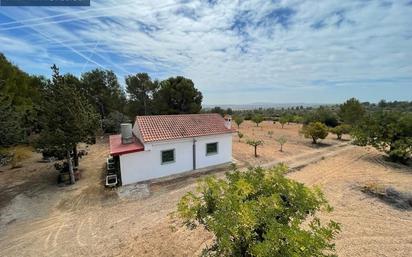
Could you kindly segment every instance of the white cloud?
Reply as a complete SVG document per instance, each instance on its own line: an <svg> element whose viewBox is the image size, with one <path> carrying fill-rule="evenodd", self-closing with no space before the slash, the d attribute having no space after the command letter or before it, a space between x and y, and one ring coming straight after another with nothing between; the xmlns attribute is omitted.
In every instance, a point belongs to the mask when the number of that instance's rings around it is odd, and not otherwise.
<svg viewBox="0 0 412 257"><path fill-rule="evenodd" d="M64 71L80 72L87 62L87 68L98 67L113 69L121 78L129 73L148 71L152 76L161 78L181 74L193 79L200 90L205 92L206 102L213 103L228 101L235 102L256 102L247 98L252 95L261 101L285 101L276 94L280 89L290 93L289 99L309 99L303 94L299 95L297 90L304 89L317 95L323 87L344 87L353 88L357 81L369 84L373 91L372 79L376 85L389 80L404 86L412 83L412 22L410 15L412 7L401 1L394 2L390 5L384 5L379 1L324 1L320 2L306 1L281 1L274 3L258 1L219 1L215 6L199 1L184 3L169 1L152 1L92 2L91 8L82 8L77 11L67 8L49 8L13 9L7 13L0 9L0 14L15 19L15 23L0 24L0 49L13 59L22 55L35 55L40 52L49 58L48 66L58 60ZM286 16L288 27L281 22L282 10L294 10L291 16ZM25 38L14 36L21 31L31 31ZM231 30L237 17L241 23L237 24L241 31ZM6 41L16 42L12 49L1 43ZM263 20L274 11L281 10L270 20ZM36 39L40 44L29 44ZM412 92L405 96L412 99Z"/></svg>

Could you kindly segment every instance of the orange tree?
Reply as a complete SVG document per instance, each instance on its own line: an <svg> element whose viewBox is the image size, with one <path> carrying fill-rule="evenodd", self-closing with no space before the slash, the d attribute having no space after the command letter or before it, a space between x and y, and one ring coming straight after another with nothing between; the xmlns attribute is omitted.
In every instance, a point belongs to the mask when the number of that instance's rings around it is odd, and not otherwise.
<svg viewBox="0 0 412 257"><path fill-rule="evenodd" d="M183 197L178 204L178 215L188 227L192 229L201 226L214 235L214 243L203 250L203 256L257 256L261 257L322 256L334 256L335 245L331 242L340 229L340 225L332 220L323 225L315 214L320 210L332 211L319 188L311 189L298 182L285 177L284 173L288 168L284 165L280 165L268 170L261 168L251 168L246 172L235 171L226 174L226 179L218 179L214 177L209 177L200 182L197 189L197 194L190 192Z"/></svg>

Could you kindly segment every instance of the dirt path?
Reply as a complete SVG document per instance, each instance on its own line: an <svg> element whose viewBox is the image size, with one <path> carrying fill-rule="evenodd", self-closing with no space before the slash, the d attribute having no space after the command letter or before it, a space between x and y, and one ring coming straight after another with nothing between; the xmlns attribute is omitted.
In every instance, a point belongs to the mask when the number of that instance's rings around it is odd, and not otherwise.
<svg viewBox="0 0 412 257"><path fill-rule="evenodd" d="M336 242L339 256L411 256L412 250L412 212L398 209L360 192L358 186L365 183L372 182L393 186L399 189L412 191L412 168L407 168L400 165L391 164L384 161L381 154L371 149L357 148L307 167L299 171L291 173L287 176L309 185L317 185L321 187L329 202L335 208L334 212L324 218L330 218L342 224L342 231Z"/></svg>
<svg viewBox="0 0 412 257"><path fill-rule="evenodd" d="M177 201L187 192L194 189L196 179L192 178L172 183L167 183L149 186L150 192L134 199L120 198L115 191L106 190L101 186L102 174L100 167L107 153L107 145L99 144L92 147L90 153L81 163L83 171L83 179L73 187L46 186L40 183L31 190L29 186L18 189L15 183L7 192L16 194L8 206L19 206L26 203L25 213L29 207L36 215L17 216L13 221L3 222L6 207L1 209L0 230L0 256L196 256L206 244L210 243L211 235L201 230L189 231L179 226L168 215L175 210ZM350 146L338 147L331 152L331 148L323 148L311 153L303 153L292 158L282 160L301 168L304 162L306 166L298 171L292 172L288 176L309 185L320 185L334 208L333 214L324 217L333 219L341 223L343 230L336 241L339 256L409 256L412 251L412 213L396 209L376 199L365 195L356 188L359 183L375 181L393 186L400 189L412 191L412 169L386 163L375 150ZM0 179L6 177L10 173L0 173ZM18 173L19 181L24 182L23 175ZM16 213L20 213L21 209L13 207ZM23 201L17 205L13 201ZM328 156L322 161L322 155Z"/></svg>

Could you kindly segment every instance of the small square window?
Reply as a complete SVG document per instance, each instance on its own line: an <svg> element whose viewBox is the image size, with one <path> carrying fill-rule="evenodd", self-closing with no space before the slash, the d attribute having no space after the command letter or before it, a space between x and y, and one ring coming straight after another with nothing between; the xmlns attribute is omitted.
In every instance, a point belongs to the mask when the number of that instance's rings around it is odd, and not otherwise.
<svg viewBox="0 0 412 257"><path fill-rule="evenodd" d="M210 143L206 144L206 155L208 155L217 154L218 152L218 143L216 142L214 143Z"/></svg>
<svg viewBox="0 0 412 257"><path fill-rule="evenodd" d="M170 150L166 150L161 152L161 158L162 164L164 164L171 163L175 161L175 158L174 149Z"/></svg>

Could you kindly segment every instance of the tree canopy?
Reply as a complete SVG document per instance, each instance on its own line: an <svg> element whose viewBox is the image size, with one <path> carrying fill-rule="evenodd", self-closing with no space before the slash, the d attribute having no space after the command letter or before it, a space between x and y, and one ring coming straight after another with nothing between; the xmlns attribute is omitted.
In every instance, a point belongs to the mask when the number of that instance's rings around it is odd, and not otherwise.
<svg viewBox="0 0 412 257"><path fill-rule="evenodd" d="M201 226L214 235L213 244L204 249L203 256L266 257L319 256L335 256L334 251L335 246L332 241L340 229L340 225L332 220L323 225L316 215L319 210L332 211L321 191L317 188L311 189L296 181L289 179L284 176L287 166L279 165L271 169L251 168L246 172L234 171L226 174L226 179L218 179L210 176L199 183L196 193L189 192L178 202L178 215L188 227L192 229Z"/></svg>
<svg viewBox="0 0 412 257"><path fill-rule="evenodd" d="M340 106L338 114L344 123L348 124L353 125L360 121L364 114L365 114L365 110L361 103L356 99L352 98L348 100L345 103Z"/></svg>
<svg viewBox="0 0 412 257"><path fill-rule="evenodd" d="M94 69L90 71L86 72L81 75L80 82L77 87L79 91L83 94L94 107L97 113L99 113L101 118L102 119L106 118L110 112L115 111L124 112L126 100L125 94L121 88L117 78L113 71L109 70Z"/></svg>
<svg viewBox="0 0 412 257"><path fill-rule="evenodd" d="M258 114L256 116L255 114L252 118L252 120L256 125L258 127L260 123L264 121L264 117L262 115Z"/></svg>
<svg viewBox="0 0 412 257"><path fill-rule="evenodd" d="M153 81L147 73L139 73L135 75L130 75L126 77L126 91L129 96L128 112L131 116L142 115L146 115L156 113L154 109L153 103L153 99L154 93L158 91L159 85L159 81Z"/></svg>
<svg viewBox="0 0 412 257"><path fill-rule="evenodd" d="M96 130L98 126L98 116L92 105L86 100L84 96L77 91L75 87L71 84L72 80L66 80L67 76L60 76L59 69L53 64L53 78L45 90L44 97L42 123L44 128L40 135L38 146L45 151L54 152L67 152L68 163L71 165L70 153L69 152L76 149L78 143L83 142L90 142L94 139ZM74 183L73 177L71 182Z"/></svg>
<svg viewBox="0 0 412 257"><path fill-rule="evenodd" d="M338 140L342 139L342 135L347 134L349 134L351 130L351 126L347 124L342 124L332 128L331 127L329 131L334 134L336 134Z"/></svg>
<svg viewBox="0 0 412 257"><path fill-rule="evenodd" d="M412 153L412 113L402 113L394 111L382 111L367 115L354 129L352 134L358 144L365 145L370 145L388 154L391 160L405 163L406 162L411 159Z"/></svg>
<svg viewBox="0 0 412 257"><path fill-rule="evenodd" d="M122 88L115 73L110 70L95 69L82 73L80 77L70 74L58 74L64 80L64 84L73 89L87 105L90 104L101 120L97 122L106 133L113 133L119 130L115 123L133 120L136 115L161 114L197 113L201 111L202 95L194 86L193 82L189 79L182 77L169 78L160 83L156 80L153 81L147 73L139 73L125 77L126 90ZM43 114L44 107L50 92L50 87L54 82L41 76L32 76L26 73L10 62L4 55L0 53L0 119L0 146L9 146L24 143L31 143L42 130L47 129L44 127L45 114ZM230 107L227 112L233 113Z"/></svg>
<svg viewBox="0 0 412 257"><path fill-rule="evenodd" d="M160 82L160 87L158 91L154 95L154 100L157 111L160 114L180 114L199 113L202 107L201 105L203 97L201 92L196 89L192 80L185 78L181 76L172 77Z"/></svg>
<svg viewBox="0 0 412 257"><path fill-rule="evenodd" d="M305 137L306 138L312 138L312 143L315 144L317 143L319 139L325 139L328 134L328 129L326 125L320 122L312 122L307 125L304 125L301 130L301 132Z"/></svg>

